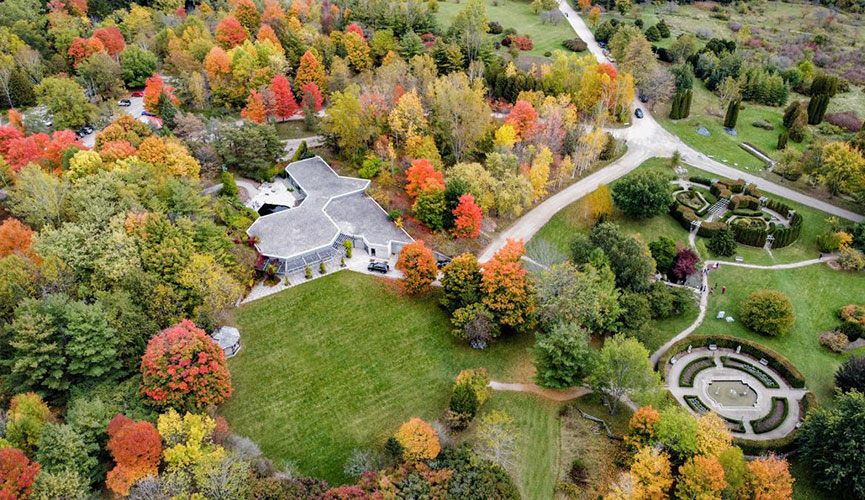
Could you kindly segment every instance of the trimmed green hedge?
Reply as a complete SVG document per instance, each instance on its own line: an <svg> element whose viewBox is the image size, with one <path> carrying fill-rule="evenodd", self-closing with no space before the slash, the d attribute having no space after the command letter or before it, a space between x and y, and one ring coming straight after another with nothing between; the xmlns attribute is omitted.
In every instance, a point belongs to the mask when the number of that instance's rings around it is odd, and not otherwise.
<svg viewBox="0 0 865 500"><path fill-rule="evenodd" d="M724 198L729 199L732 195L732 190L728 189L726 185L719 182L715 182L717 183L712 184L710 190L711 193L719 198Z"/></svg>
<svg viewBox="0 0 865 500"><path fill-rule="evenodd" d="M739 210L759 211L760 205L759 199L748 195L740 194L734 196L731 198L729 208L734 211Z"/></svg>
<svg viewBox="0 0 865 500"><path fill-rule="evenodd" d="M779 388L779 385L771 375L750 363L745 362L738 359L727 356L721 356L721 361L723 366L729 368L741 371L749 374L760 381L764 387L771 388Z"/></svg>
<svg viewBox="0 0 865 500"><path fill-rule="evenodd" d="M779 374L794 388L805 388L805 379L801 372L785 358L779 354L754 342L730 335L695 335L686 337L672 345L668 351L660 358L657 365L662 376L665 376L667 365L671 357L686 349L688 345L695 347L703 347L714 343L720 348L727 348L734 349L741 345L741 352L757 359L765 358L768 362L768 366Z"/></svg>
<svg viewBox="0 0 865 500"><path fill-rule="evenodd" d="M680 373L678 384L681 387L686 387L690 388L693 387L694 380L697 374L706 369L715 366L714 361L712 357L703 357L690 361ZM688 371L692 369L692 373Z"/></svg>
<svg viewBox="0 0 865 500"><path fill-rule="evenodd" d="M712 184L711 179L700 176L693 176L689 177L689 182L700 184L707 186L711 186Z"/></svg>
<svg viewBox="0 0 865 500"><path fill-rule="evenodd" d="M770 440L762 440L758 441L739 438L734 437L734 444L742 448L743 452L748 455L763 455L768 451L785 452L789 451L795 447L795 442L799 431L795 431L784 437ZM800 414L804 416L809 411L818 406L816 396L810 391L805 393L804 397L799 402Z"/></svg>
<svg viewBox="0 0 865 500"><path fill-rule="evenodd" d="M700 226L697 234L702 237L711 238L715 233L720 231L728 227L727 223L719 222L704 222Z"/></svg>

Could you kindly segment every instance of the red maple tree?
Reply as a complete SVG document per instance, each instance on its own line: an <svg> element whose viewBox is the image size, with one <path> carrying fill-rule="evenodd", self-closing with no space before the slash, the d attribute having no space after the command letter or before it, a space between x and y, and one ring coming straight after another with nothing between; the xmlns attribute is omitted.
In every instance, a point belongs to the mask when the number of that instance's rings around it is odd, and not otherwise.
<svg viewBox="0 0 865 500"><path fill-rule="evenodd" d="M526 140L532 138L537 122L538 116L534 108L529 102L522 100L518 100L509 114L504 121L513 127L518 134L521 140Z"/></svg>
<svg viewBox="0 0 865 500"><path fill-rule="evenodd" d="M416 240L416 241L403 247L400 253L395 267L404 274L400 281L402 286L405 291L411 294L415 294L427 291L434 280L436 279L438 272L434 255L431 249L426 247L423 240Z"/></svg>
<svg viewBox="0 0 865 500"><path fill-rule="evenodd" d="M123 51L126 45L122 34L118 28L114 26L107 26L109 27L100 28L94 31L93 36L101 41L107 52L112 56L116 56Z"/></svg>
<svg viewBox="0 0 865 500"><path fill-rule="evenodd" d="M271 82L270 90L273 97L274 105L273 113L280 120L285 120L296 114L298 110L298 106L287 78L282 73L274 76Z"/></svg>
<svg viewBox="0 0 865 500"><path fill-rule="evenodd" d="M247 34L244 28L238 20L232 16L226 16L217 26L215 30L216 37L218 41L223 48L228 49L241 44L247 39Z"/></svg>
<svg viewBox="0 0 865 500"><path fill-rule="evenodd" d="M202 329L198 328L190 321L185 319L180 323L168 328L151 338L141 362L142 384L142 392L148 399L149 403L156 406L190 410L200 410L214 404L219 404L230 396L232 391L230 376L223 351Z"/></svg>
<svg viewBox="0 0 865 500"><path fill-rule="evenodd" d="M459 199L457 207L452 212L455 218L452 233L455 237L461 238L470 237L475 237L479 234L483 215L481 209L475 202L474 197L470 194L463 194Z"/></svg>
<svg viewBox="0 0 865 500"><path fill-rule="evenodd" d="M109 439L107 446L116 464L114 468L107 474L106 485L115 493L125 496L129 494L129 489L134 482L149 475L156 475L160 461L162 450L162 438L152 423L145 421L136 422L118 413L110 422L108 428Z"/></svg>
<svg viewBox="0 0 865 500"><path fill-rule="evenodd" d="M443 174L435 169L429 160L425 159L418 159L411 162L411 166L406 171L406 191L409 196L414 199L418 196L419 192L433 185L439 185L443 190L444 186Z"/></svg>
<svg viewBox="0 0 865 500"><path fill-rule="evenodd" d="M0 448L0 500L25 500L30 496L35 478L40 469L40 464L29 461L22 451L11 447Z"/></svg>
<svg viewBox="0 0 865 500"><path fill-rule="evenodd" d="M301 106L305 108L310 105L314 106L314 110L317 112L322 109L323 100L322 95L317 84L312 81L301 86Z"/></svg>
<svg viewBox="0 0 865 500"><path fill-rule="evenodd" d="M159 74L155 73L146 80L143 99L145 109L152 114L159 114L159 99L163 93L176 104L179 104L179 100L173 95L173 87L167 86L164 82Z"/></svg>

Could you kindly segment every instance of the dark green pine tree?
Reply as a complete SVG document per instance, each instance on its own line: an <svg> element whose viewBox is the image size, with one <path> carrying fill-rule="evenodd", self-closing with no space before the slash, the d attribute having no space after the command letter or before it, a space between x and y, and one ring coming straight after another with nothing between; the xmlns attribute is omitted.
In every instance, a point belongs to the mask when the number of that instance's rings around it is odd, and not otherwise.
<svg viewBox="0 0 865 500"><path fill-rule="evenodd" d="M734 129L736 125L738 117L739 107L740 103L736 100L731 102L728 106L726 114L724 120L724 127L730 129Z"/></svg>

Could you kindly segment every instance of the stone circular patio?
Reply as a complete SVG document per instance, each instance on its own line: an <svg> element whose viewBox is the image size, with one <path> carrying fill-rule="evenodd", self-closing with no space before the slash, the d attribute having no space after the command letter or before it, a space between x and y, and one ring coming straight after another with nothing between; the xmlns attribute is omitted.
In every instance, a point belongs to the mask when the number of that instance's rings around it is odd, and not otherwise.
<svg viewBox="0 0 865 500"><path fill-rule="evenodd" d="M779 373L751 357L739 353L732 349L700 347L673 356L667 376L667 387L679 403L697 415L713 411L725 419L734 436L750 440L770 440L784 437L795 431L803 417L799 403L808 391L804 388L798 389L791 386Z"/></svg>

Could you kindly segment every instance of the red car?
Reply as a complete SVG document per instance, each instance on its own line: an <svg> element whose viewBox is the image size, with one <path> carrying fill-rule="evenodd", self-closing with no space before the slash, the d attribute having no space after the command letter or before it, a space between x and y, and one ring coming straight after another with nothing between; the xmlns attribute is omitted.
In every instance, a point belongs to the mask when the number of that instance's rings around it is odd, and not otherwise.
<svg viewBox="0 0 865 500"><path fill-rule="evenodd" d="M143 92L141 91L136 91L131 94L132 97L143 97Z"/></svg>

